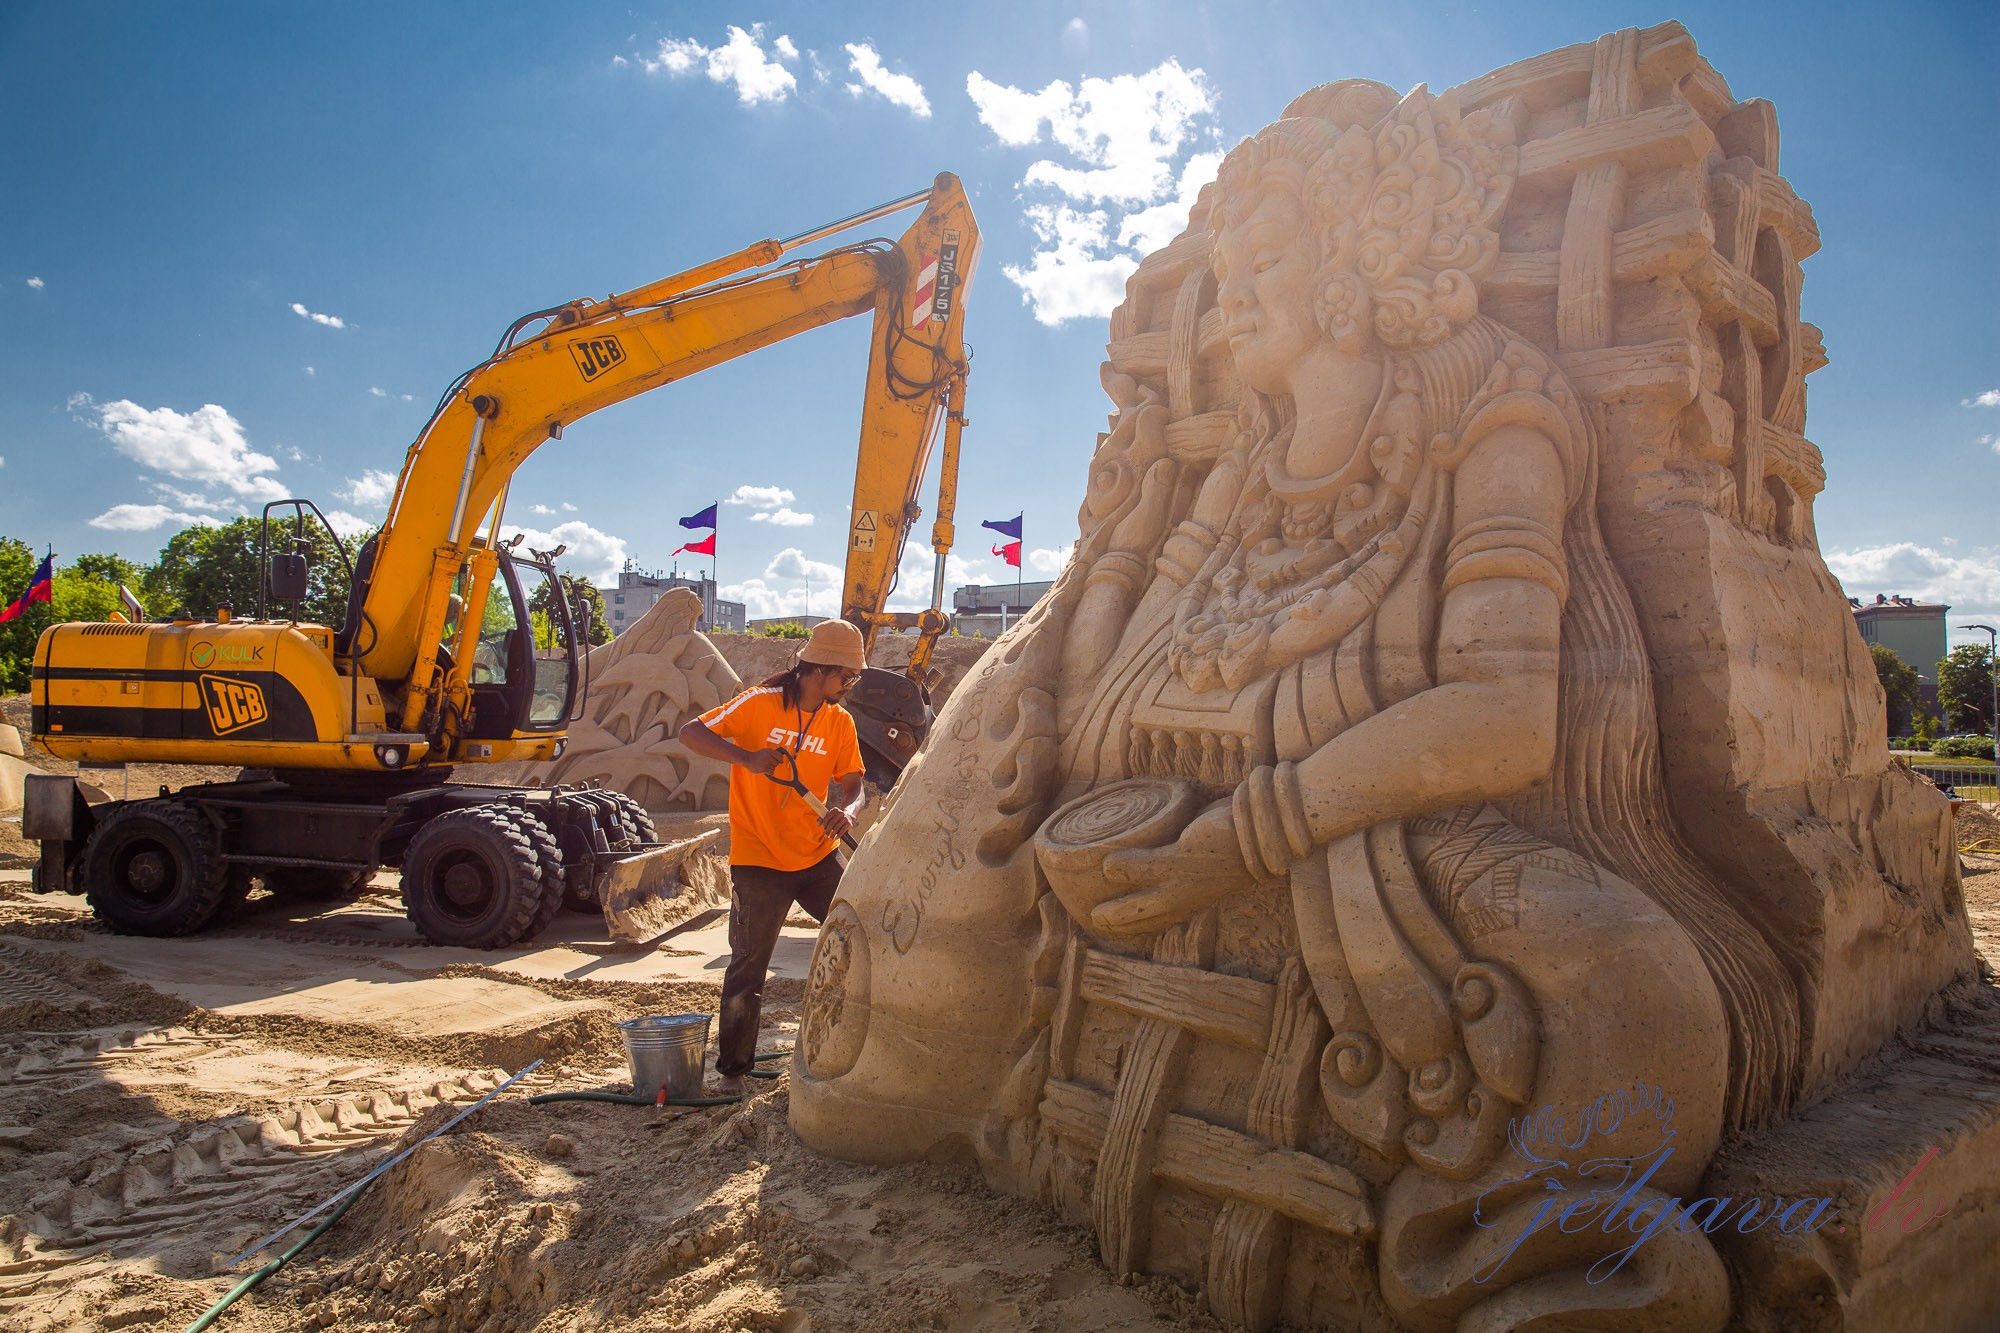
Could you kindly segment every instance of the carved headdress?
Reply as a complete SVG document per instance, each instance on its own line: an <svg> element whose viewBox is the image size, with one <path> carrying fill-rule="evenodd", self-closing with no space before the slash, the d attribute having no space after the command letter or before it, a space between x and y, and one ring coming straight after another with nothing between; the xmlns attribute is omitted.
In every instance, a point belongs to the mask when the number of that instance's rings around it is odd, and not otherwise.
<svg viewBox="0 0 2000 1333"><path fill-rule="evenodd" d="M1210 228L1217 233L1268 189L1282 189L1297 197L1322 248L1314 304L1322 327L1344 350L1359 351L1364 328L1390 348L1409 351L1436 346L1478 313L1477 289L1499 253L1497 222L1510 194L1517 158L1508 104L1461 116L1455 96L1432 97L1422 85L1399 100L1385 84L1346 79L1314 89L1294 101L1280 119L1234 149L1221 167L1219 200Z"/></svg>

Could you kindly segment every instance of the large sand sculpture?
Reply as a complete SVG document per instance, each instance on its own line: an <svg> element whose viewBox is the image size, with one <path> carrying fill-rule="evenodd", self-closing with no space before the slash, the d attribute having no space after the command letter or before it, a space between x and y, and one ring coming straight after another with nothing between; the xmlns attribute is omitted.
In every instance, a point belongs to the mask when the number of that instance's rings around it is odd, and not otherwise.
<svg viewBox="0 0 2000 1333"><path fill-rule="evenodd" d="M1888 758L1876 675L1813 534L1822 459L1805 437L1805 377L1826 362L1818 329L1799 321L1800 263L1820 244L1811 213L1781 176L1771 104L1737 101L1676 23L1537 56L1438 95L1349 79L1310 90L1228 157L1181 237L1143 262L1112 320L1104 383L1117 408L1092 460L1076 560L958 691L849 872L814 957L791 1110L808 1143L853 1159L972 1155L997 1186L1045 1200L1096 1230L1106 1264L1189 1281L1229 1320L1429 1329L1547 1326L1718 1329L1747 1299L1710 1228L1667 1226L1607 1271L1605 1234L1547 1223L1551 1179L1623 1162L1627 1214L1698 1196L1724 1137L1776 1124L1817 1099L1975 969L1945 800Z"/></svg>

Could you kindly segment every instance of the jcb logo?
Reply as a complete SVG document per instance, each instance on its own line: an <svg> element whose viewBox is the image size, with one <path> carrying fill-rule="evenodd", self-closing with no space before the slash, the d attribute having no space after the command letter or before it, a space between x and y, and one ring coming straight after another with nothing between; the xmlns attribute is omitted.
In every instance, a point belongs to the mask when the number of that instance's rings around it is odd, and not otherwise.
<svg viewBox="0 0 2000 1333"><path fill-rule="evenodd" d="M626 354L615 335L582 340L569 344L569 348L585 381L590 381L626 360Z"/></svg>
<svg viewBox="0 0 2000 1333"><path fill-rule="evenodd" d="M264 721L269 715L261 686L214 675L204 675L200 677L203 698L212 730L218 736L238 731Z"/></svg>

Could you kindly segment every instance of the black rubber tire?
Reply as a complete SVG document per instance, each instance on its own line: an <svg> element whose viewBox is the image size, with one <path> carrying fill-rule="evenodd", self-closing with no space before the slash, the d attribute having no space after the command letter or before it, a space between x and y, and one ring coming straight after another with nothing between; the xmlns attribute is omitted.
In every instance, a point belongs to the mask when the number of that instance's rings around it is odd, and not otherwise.
<svg viewBox="0 0 2000 1333"><path fill-rule="evenodd" d="M249 866L241 863L230 863L225 870L225 887L208 924L212 926L226 925L238 915L253 887L254 873Z"/></svg>
<svg viewBox="0 0 2000 1333"><path fill-rule="evenodd" d="M519 939L537 917L543 897L539 856L528 834L514 824L512 811L500 806L478 806L445 812L428 822L413 836L402 862L402 890L407 915L428 942L439 945L487 949L503 948Z"/></svg>
<svg viewBox="0 0 2000 1333"><path fill-rule="evenodd" d="M100 823L86 846L83 877L86 896L96 916L117 933L159 937L184 935L202 928L213 918L227 891L226 869L214 828L197 809L181 802L157 799L123 804Z"/></svg>
<svg viewBox="0 0 2000 1333"><path fill-rule="evenodd" d="M300 902L347 902L363 895L373 874L369 871L307 866L269 866L260 873L268 891L281 900Z"/></svg>
<svg viewBox="0 0 2000 1333"><path fill-rule="evenodd" d="M607 790L601 794L609 797L618 808L614 820L623 838L636 842L656 841L657 829L652 817L636 799L621 791ZM622 838L607 828L607 835L616 849Z"/></svg>
<svg viewBox="0 0 2000 1333"><path fill-rule="evenodd" d="M534 941L554 918L564 904L565 884L564 858L556 838L537 811L515 807L509 810L515 826L525 834L535 849L540 873L541 899L535 916L516 943Z"/></svg>

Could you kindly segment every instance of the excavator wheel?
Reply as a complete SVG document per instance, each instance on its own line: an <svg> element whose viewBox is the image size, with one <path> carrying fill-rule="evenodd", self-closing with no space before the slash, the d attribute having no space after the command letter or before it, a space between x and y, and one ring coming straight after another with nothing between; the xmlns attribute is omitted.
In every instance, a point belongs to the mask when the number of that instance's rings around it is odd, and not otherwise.
<svg viewBox="0 0 2000 1333"><path fill-rule="evenodd" d="M238 915L249 895L256 877L251 867L242 863L231 863L226 866L224 890L210 919L209 925L226 925Z"/></svg>
<svg viewBox="0 0 2000 1333"><path fill-rule="evenodd" d="M536 920L543 898L541 862L532 838L514 822L515 811L495 806L476 806L446 812L427 822L412 839L402 861L402 889L407 914L422 936L432 944L487 949L502 948L519 940Z"/></svg>
<svg viewBox="0 0 2000 1333"><path fill-rule="evenodd" d="M607 827L607 835L615 849L623 838L642 843L656 841L657 833L655 822L642 804L625 792L605 789L601 794L610 799L617 808L614 820L618 833Z"/></svg>
<svg viewBox="0 0 2000 1333"><path fill-rule="evenodd" d="M267 889L276 897L289 901L312 902L348 902L361 895L367 889L372 873L366 870L349 870L329 867L277 866L264 870L261 876Z"/></svg>
<svg viewBox="0 0 2000 1333"><path fill-rule="evenodd" d="M208 924L226 894L227 875L213 827L198 810L182 802L156 799L123 805L102 821L88 842L83 877L86 896L98 918L118 933L161 937L188 934Z"/></svg>
<svg viewBox="0 0 2000 1333"><path fill-rule="evenodd" d="M538 813L521 807L509 807L508 812L515 826L528 837L536 852L542 890L536 915L516 943L531 942L546 928L563 905L565 892L565 870L564 857L555 836Z"/></svg>

